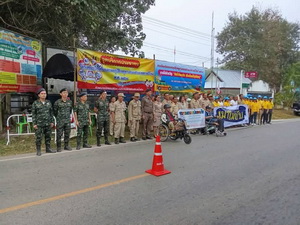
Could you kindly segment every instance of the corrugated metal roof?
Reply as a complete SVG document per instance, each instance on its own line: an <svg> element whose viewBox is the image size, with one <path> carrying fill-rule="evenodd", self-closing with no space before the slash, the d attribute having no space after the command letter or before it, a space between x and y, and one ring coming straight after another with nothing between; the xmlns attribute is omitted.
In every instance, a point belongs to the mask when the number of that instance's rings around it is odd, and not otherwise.
<svg viewBox="0 0 300 225"><path fill-rule="evenodd" d="M240 88L241 84L241 71L229 70L215 70L217 71L212 71L223 81L221 86L224 88ZM251 80L243 76L242 79L242 83L245 83L250 84L251 82ZM211 72L209 75L211 76Z"/></svg>

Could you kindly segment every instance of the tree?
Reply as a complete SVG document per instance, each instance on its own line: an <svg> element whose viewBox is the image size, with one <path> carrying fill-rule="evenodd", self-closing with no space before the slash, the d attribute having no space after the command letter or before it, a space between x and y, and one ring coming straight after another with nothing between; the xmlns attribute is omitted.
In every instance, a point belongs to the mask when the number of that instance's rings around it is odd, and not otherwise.
<svg viewBox="0 0 300 225"><path fill-rule="evenodd" d="M227 69L252 70L259 72L259 78L267 82L278 91L284 79L284 73L287 67L299 59L299 40L300 28L298 23L290 23L281 17L280 12L270 9L262 11L254 7L250 11L244 15L238 15L236 12L229 15L229 21L221 32L217 36L217 52L223 55L224 59L222 61Z"/></svg>
<svg viewBox="0 0 300 225"><path fill-rule="evenodd" d="M101 51L112 52L120 50L127 54L143 56L143 52L140 51L145 35L142 31L143 28L141 15L147 11L155 2L155 0L24 0L3 0L0 4L0 26L41 40L47 45L68 48L72 47L75 38L77 47L88 48Z"/></svg>

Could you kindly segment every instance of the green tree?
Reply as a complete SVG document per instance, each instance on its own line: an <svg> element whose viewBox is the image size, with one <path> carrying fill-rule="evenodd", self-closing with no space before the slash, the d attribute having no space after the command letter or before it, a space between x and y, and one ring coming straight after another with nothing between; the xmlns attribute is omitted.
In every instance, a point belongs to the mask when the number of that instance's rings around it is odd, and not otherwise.
<svg viewBox="0 0 300 225"><path fill-rule="evenodd" d="M269 83L276 91L280 90L284 77L285 72L288 66L295 62L299 59L299 40L300 28L298 23L291 23L284 19L279 12L271 9L267 9L262 11L254 7L250 11L244 15L238 15L236 12L229 15L229 21L221 32L217 36L217 52L223 55L223 63L227 69L242 70L253 70L259 72L259 78Z"/></svg>
<svg viewBox="0 0 300 225"><path fill-rule="evenodd" d="M74 38L75 38L77 47L88 48L101 51L112 52L120 50L127 54L143 56L143 52L140 51L145 35L142 31L143 28L141 15L147 11L155 2L155 0L3 0L0 4L0 26L41 40L48 46L53 46L69 48L73 45Z"/></svg>

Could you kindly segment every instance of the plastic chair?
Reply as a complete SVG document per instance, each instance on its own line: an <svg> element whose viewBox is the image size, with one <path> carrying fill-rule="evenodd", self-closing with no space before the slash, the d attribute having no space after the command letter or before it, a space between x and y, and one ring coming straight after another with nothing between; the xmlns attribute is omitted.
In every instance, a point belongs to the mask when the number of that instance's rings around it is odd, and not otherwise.
<svg viewBox="0 0 300 225"><path fill-rule="evenodd" d="M26 126L27 126L27 132L30 132L30 125L28 121L27 120L27 116L23 115L20 119L20 121L15 125L17 125L16 130L17 133L23 133L23 127Z"/></svg>

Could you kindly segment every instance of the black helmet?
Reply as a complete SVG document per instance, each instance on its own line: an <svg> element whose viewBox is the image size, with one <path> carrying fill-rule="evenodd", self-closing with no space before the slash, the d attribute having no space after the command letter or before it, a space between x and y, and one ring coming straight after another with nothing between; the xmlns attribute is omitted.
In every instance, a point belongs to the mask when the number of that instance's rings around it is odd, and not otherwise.
<svg viewBox="0 0 300 225"><path fill-rule="evenodd" d="M170 108L172 107L168 104L165 104L164 107L164 109L169 108Z"/></svg>

